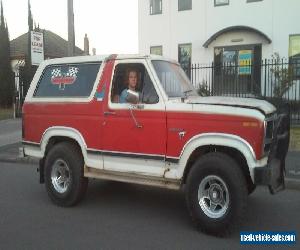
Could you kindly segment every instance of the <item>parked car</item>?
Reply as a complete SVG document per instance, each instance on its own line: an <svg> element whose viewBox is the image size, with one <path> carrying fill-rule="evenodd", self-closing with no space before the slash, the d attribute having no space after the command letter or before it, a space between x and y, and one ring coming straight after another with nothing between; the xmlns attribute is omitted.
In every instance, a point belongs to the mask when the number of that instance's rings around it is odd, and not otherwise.
<svg viewBox="0 0 300 250"><path fill-rule="evenodd" d="M273 105L265 101L247 98L213 97L200 97L177 62L157 56L125 55L106 56L93 56L55 59L45 61L39 66L27 94L23 108L23 136L24 154L39 158L40 182L45 184L49 196L54 203L60 206L73 206L83 198L87 188L89 178L96 178L176 189L184 187L189 214L199 229L209 234L223 235L231 232L243 216L246 207L248 194L254 191L256 185L267 185L272 194L284 189L284 166L289 140L289 118L287 114L279 114Z"/></svg>

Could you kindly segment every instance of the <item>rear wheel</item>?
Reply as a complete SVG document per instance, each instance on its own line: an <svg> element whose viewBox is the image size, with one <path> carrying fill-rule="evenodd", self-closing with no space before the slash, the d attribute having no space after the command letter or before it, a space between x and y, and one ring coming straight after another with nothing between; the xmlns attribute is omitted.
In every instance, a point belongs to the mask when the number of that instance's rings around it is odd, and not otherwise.
<svg viewBox="0 0 300 250"><path fill-rule="evenodd" d="M52 147L46 157L45 164L45 184L47 192L51 200L56 204L60 206L72 206L76 204L83 198L87 188L88 179L84 177L83 166L84 168L84 163L82 155L79 147L72 143L68 142L62 142Z"/></svg>
<svg viewBox="0 0 300 250"><path fill-rule="evenodd" d="M187 181L186 197L188 210L191 216L198 229L207 233L219 236L227 235L238 225L243 215L245 210L248 193L246 181L241 170L235 161L230 157L225 154L216 152L205 155L195 162L189 174Z"/></svg>

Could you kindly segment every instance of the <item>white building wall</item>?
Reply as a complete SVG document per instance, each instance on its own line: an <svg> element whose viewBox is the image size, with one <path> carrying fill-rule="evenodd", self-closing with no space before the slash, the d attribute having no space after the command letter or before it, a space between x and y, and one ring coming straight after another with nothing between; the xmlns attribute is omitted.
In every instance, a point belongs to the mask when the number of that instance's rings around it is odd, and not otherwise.
<svg viewBox="0 0 300 250"><path fill-rule="evenodd" d="M178 11L178 0L162 0L162 14L154 15L150 15L150 0L139 0L139 52L143 54L150 54L150 46L163 45L163 55L178 60L178 44L185 43L192 43L192 62L201 63L213 62L213 48L216 46L229 46L245 44L262 44L262 58L270 58L273 53L277 52L284 57L288 57L289 39L289 35L294 34L300 34L299 16L300 4L300 0L265 0L256 2L248 3L244 0L230 0L229 5L214 7L214 0L193 0L192 6L192 10L182 11ZM228 27L238 25L249 26L262 32L272 40L271 44L257 34L241 32L237 33L233 32L219 36L208 48L204 48L203 45L207 39L217 32ZM242 38L243 42L232 42L232 38Z"/></svg>

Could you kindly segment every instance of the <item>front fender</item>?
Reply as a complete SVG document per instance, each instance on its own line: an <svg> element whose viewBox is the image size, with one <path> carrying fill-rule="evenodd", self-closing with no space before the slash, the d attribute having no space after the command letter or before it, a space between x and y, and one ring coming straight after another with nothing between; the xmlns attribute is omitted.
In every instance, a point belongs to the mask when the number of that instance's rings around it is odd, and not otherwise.
<svg viewBox="0 0 300 250"><path fill-rule="evenodd" d="M265 158L257 162L254 151L251 145L247 141L240 137L235 135L219 133L207 133L205 134L200 134L193 137L185 144L181 153L177 166L172 169L176 169L176 178L180 179L183 177L184 171L187 165L189 158L194 151L195 150L200 147L213 145L216 146L220 146L237 149L245 158L247 162L251 178L254 182L254 168L256 167L265 166L267 159ZM170 171L170 175L175 174L174 172Z"/></svg>

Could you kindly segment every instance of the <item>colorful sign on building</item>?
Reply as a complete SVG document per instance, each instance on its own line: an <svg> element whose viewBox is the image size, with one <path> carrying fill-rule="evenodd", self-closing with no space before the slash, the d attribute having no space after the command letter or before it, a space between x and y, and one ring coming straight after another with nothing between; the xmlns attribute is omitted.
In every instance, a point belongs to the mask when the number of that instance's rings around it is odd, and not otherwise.
<svg viewBox="0 0 300 250"><path fill-rule="evenodd" d="M238 60L239 70L239 75L249 75L251 74L252 56L252 50L239 50Z"/></svg>

